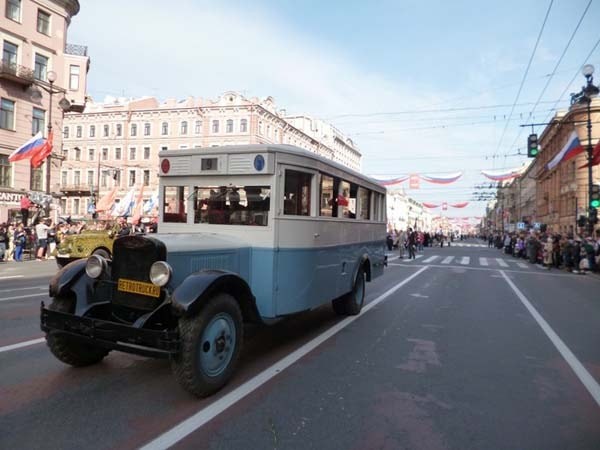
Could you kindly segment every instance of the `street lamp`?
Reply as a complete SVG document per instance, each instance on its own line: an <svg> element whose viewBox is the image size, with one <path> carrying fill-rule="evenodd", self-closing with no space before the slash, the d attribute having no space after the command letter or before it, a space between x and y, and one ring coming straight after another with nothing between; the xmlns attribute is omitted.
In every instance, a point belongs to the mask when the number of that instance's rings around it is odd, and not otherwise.
<svg viewBox="0 0 600 450"><path fill-rule="evenodd" d="M55 71L47 71L47 79L49 86L42 83L36 83L36 87L38 87L49 93L49 98L48 121L47 128L49 137L52 130L52 105L53 95L57 93L63 93L66 91L61 88L55 88L54 83L58 77ZM51 175L51 159L52 155L51 153L47 156L46 163L46 194L50 195L51 193L50 185ZM65 111L68 111L71 105L69 101L66 98L62 98L59 103L60 107ZM31 94L31 98L33 101L37 101L41 100L42 96L41 92L34 88Z"/></svg>
<svg viewBox="0 0 600 450"><path fill-rule="evenodd" d="M593 80L594 66L590 64L585 64L582 69L582 74L586 79L586 85L582 87L582 92L575 94L571 94L571 105L578 103L587 105L587 136L588 140L587 147L587 151L588 187L588 232L591 237L593 233L592 212L592 207L590 203L592 198L593 179L592 178L592 169L593 149L591 141L592 138L591 133L592 128L591 115L591 105L592 97L597 96L600 91L598 87L593 84Z"/></svg>

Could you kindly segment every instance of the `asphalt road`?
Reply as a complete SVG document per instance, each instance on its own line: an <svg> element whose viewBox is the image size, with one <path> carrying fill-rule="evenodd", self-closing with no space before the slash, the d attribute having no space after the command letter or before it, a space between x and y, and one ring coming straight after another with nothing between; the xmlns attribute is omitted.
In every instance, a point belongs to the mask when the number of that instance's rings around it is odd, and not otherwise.
<svg viewBox="0 0 600 450"><path fill-rule="evenodd" d="M99 365L81 369L68 368L50 355L39 330L39 304L47 298L47 281L55 271L54 261L0 264L0 448L88 449L151 448L274 449L600 449L600 277L548 271L501 254L499 250L470 245L425 249L415 261L392 260L384 276L367 285L367 305L360 316L341 320L326 306L271 326L249 328L240 366L232 382L214 397L202 400L190 397L172 378L168 362L113 352Z"/></svg>

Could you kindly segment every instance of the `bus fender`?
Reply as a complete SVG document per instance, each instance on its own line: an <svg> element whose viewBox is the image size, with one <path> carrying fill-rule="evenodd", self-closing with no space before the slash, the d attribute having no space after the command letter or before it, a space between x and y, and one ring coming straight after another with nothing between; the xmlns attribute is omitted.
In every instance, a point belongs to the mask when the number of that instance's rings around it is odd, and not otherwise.
<svg viewBox="0 0 600 450"><path fill-rule="evenodd" d="M356 277L358 272L359 267L363 267L367 283L371 281L371 263L367 253L366 255L366 253L362 255L361 256L354 272L353 281Z"/></svg>
<svg viewBox="0 0 600 450"><path fill-rule="evenodd" d="M233 296L237 301L240 307L244 321L253 322L259 322L261 321L256 304L256 300L245 280L235 273L221 270L205 270L189 275L174 291L172 295L172 306L176 315L188 317L197 314L205 302L217 293L224 292Z"/></svg>
<svg viewBox="0 0 600 450"><path fill-rule="evenodd" d="M51 279L49 285L49 296L53 298L62 296L71 290L71 288L85 272L85 268L87 263L87 259L78 259L60 269Z"/></svg>

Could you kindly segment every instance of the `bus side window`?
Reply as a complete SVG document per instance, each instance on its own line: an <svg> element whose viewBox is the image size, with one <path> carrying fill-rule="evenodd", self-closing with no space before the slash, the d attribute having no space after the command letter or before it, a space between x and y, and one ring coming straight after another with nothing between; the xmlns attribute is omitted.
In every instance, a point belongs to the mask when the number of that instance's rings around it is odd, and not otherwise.
<svg viewBox="0 0 600 450"><path fill-rule="evenodd" d="M182 223L187 223L187 210L188 186L164 186L164 197L163 222Z"/></svg>
<svg viewBox="0 0 600 450"><path fill-rule="evenodd" d="M291 170L285 170L284 195L284 215L289 215L310 216L311 186L312 174Z"/></svg>

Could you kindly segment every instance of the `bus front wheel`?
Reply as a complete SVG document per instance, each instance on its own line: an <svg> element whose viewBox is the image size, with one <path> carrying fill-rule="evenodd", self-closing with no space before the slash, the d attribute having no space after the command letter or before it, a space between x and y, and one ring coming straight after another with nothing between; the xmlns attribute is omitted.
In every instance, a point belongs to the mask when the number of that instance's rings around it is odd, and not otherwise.
<svg viewBox="0 0 600 450"><path fill-rule="evenodd" d="M358 315L363 307L365 294L365 274L364 270L361 266L357 272L351 291L338 299L333 300L332 305L335 312L339 315Z"/></svg>

